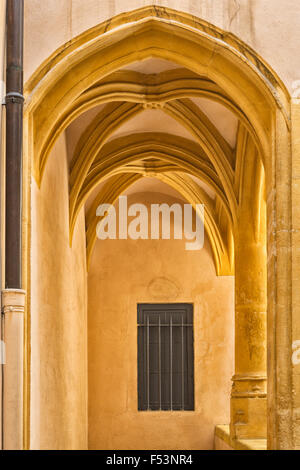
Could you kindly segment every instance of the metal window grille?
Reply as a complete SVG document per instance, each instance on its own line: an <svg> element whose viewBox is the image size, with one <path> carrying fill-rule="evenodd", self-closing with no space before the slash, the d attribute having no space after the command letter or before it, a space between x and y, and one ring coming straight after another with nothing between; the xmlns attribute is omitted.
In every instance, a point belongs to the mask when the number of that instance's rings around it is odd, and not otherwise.
<svg viewBox="0 0 300 470"><path fill-rule="evenodd" d="M175 411L186 410L194 410L194 363L193 340L193 306L189 304L138 304L138 410L159 410L164 411L171 410Z"/></svg>

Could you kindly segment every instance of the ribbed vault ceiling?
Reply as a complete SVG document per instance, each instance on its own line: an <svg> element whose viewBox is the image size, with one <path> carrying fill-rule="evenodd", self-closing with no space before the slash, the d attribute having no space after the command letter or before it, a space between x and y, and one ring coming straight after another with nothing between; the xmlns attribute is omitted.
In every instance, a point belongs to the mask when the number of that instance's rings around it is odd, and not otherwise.
<svg viewBox="0 0 300 470"><path fill-rule="evenodd" d="M166 60L148 59L125 67L101 80L81 95L68 111L74 119L66 129L67 146L70 169L70 221L72 234L80 210L84 205L86 216L87 250L89 260L96 238L96 208L101 203L114 203L123 192L132 194L136 191L162 191L168 194L177 194L181 199L193 204L204 203L206 208L206 230L212 247L217 274L233 274L233 227L240 183L241 165L237 158L238 150L243 144L242 140L251 133L242 114L216 84Z"/></svg>

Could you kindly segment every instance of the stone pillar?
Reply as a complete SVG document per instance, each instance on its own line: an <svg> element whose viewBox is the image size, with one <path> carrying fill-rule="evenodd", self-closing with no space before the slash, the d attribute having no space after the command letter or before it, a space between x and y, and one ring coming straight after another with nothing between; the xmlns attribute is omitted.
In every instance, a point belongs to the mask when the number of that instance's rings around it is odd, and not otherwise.
<svg viewBox="0 0 300 470"><path fill-rule="evenodd" d="M238 212L238 218L235 233L235 369L231 397L231 439L267 438L267 339L266 335L267 325L267 261L266 238L266 207L264 199L259 187L264 179L259 161L254 156L254 148L253 152L249 151L247 155L248 161L245 165L245 175L243 193Z"/></svg>
<svg viewBox="0 0 300 470"><path fill-rule="evenodd" d="M9 289L2 292L2 309L4 316L4 338L6 350L6 362L4 366L3 401L3 444L4 450L23 450L23 361L24 339L24 321L25 299L25 291Z"/></svg>
<svg viewBox="0 0 300 470"><path fill-rule="evenodd" d="M233 378L233 383L231 397L231 437L243 439L252 438L267 438L267 419L266 340L266 313L267 309L266 300L266 248L261 244L244 242L242 238L236 249L235 276L235 374Z"/></svg>
<svg viewBox="0 0 300 470"><path fill-rule="evenodd" d="M291 373L293 408L292 418L293 446L295 450L300 450L300 292L299 288L300 268L300 85L295 90L295 96L292 102L291 114L292 120L292 188L291 194L292 202L292 226L291 230L292 256L291 278L292 300L291 304L292 312L291 319L292 327L291 350L287 350L287 355L291 355Z"/></svg>
<svg viewBox="0 0 300 470"><path fill-rule="evenodd" d="M300 294L299 289L300 267L300 126L300 88L295 88L295 93L291 105L291 127L289 129L280 109L276 114L276 126L273 161L274 170L267 179L268 191L268 326L268 448L272 450L281 450L300 449Z"/></svg>

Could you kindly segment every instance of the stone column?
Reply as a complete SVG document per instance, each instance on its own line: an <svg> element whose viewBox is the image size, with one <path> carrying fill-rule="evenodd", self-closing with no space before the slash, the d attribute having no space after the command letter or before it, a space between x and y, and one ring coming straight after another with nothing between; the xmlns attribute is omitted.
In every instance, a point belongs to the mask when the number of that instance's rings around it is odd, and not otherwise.
<svg viewBox="0 0 300 470"><path fill-rule="evenodd" d="M260 164L254 153L248 152L248 161L245 165L245 177L243 183L243 193L238 212L238 219L235 234L235 369L231 397L231 435L232 439L267 438L267 360L266 356L267 344L266 332L267 326L267 262L266 239L266 208L264 199L259 187L264 178Z"/></svg>
<svg viewBox="0 0 300 470"><path fill-rule="evenodd" d="M267 384L266 375L266 313L267 309L266 300L266 249L262 244L252 243L245 243L242 238L236 250L235 293L235 372L233 379L231 398L231 438L267 438L267 401L266 388Z"/></svg>
<svg viewBox="0 0 300 470"><path fill-rule="evenodd" d="M23 450L23 361L24 339L24 321L25 299L25 291L9 289L2 292L2 309L4 316L4 339L6 351L6 362L4 366L3 401L3 435L4 450Z"/></svg>
<svg viewBox="0 0 300 470"><path fill-rule="evenodd" d="M273 164L275 171L270 171L267 179L268 191L268 313L268 448L278 450L300 449L300 294L299 290L300 268L300 97L300 90L296 82L291 107L291 127L289 129L282 113L279 109L276 114L276 127L274 147Z"/></svg>
<svg viewBox="0 0 300 470"><path fill-rule="evenodd" d="M297 81L297 88L295 87L294 97L292 101L291 115L292 119L292 183L291 194L292 204L291 251L291 259L292 263L291 270L291 295L292 299L291 306L292 311L291 316L292 329L291 334L291 350L286 351L287 363L290 355L292 359L290 360L291 372L293 408L292 418L293 446L295 450L300 450L300 291L299 287L300 271L300 86ZM280 332L280 325L278 328ZM288 446L282 446L283 448Z"/></svg>

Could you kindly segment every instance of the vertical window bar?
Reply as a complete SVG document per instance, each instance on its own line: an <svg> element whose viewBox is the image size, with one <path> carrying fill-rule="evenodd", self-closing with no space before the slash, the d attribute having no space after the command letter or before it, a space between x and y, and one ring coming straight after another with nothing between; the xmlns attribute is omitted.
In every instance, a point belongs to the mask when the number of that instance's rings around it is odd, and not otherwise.
<svg viewBox="0 0 300 470"><path fill-rule="evenodd" d="M149 316L147 316L147 400L148 412L150 409L150 351L149 340L150 342L149 335Z"/></svg>
<svg viewBox="0 0 300 470"><path fill-rule="evenodd" d="M141 326L142 330L143 340L143 355L144 353L143 360L143 400L142 409L145 410L147 409L147 358L147 329L144 323L144 316L143 318L143 323L142 321L143 326Z"/></svg>
<svg viewBox="0 0 300 470"><path fill-rule="evenodd" d="M162 386L161 368L161 320L159 316L159 336L158 340L159 356L159 407L160 411L162 407L162 389L161 384Z"/></svg>
<svg viewBox="0 0 300 470"><path fill-rule="evenodd" d="M184 410L185 397L184 396L184 323L183 314L182 317L182 321L181 336L182 342L181 340L182 346L182 373L181 377L182 387L182 410Z"/></svg>
<svg viewBox="0 0 300 470"><path fill-rule="evenodd" d="M172 342L173 344L172 337L172 314L170 314L170 406L172 411L173 409L173 369L173 353Z"/></svg>

